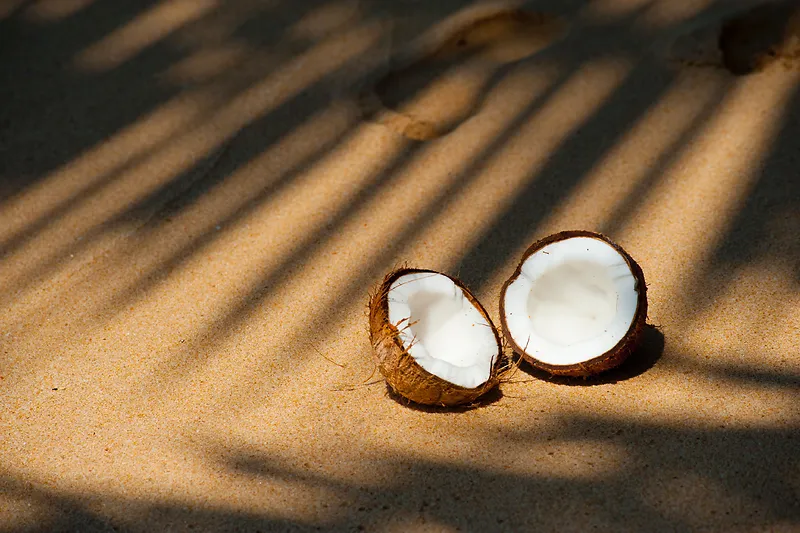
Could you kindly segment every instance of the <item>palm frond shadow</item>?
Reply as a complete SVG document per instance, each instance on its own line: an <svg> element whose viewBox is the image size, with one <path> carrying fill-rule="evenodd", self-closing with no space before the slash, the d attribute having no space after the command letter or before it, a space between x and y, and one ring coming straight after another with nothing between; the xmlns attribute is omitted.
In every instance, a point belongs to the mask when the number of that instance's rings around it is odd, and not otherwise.
<svg viewBox="0 0 800 533"><path fill-rule="evenodd" d="M311 449L303 463L279 458L270 446L239 446L233 438L211 447L206 459L222 478L231 477L260 491L261 482L270 484L284 503L304 504L290 488L319 495L320 505L302 519L288 511L237 506L229 500L211 505L189 503L196 494L155 493L136 497L106 491L87 474L85 485L55 487L9 467L0 474L0 490L13 501L31 505L40 515L24 531L336 531L374 529L394 524L399 530L429 523L466 530L586 529L660 531L782 527L800 524L795 475L799 428L794 417L775 424L680 422L612 414L562 414L556 425L523 420L474 439L503 458L496 469L469 460L444 462L419 453L367 452L355 426L333 451L311 433L286 435L297 449ZM438 197L426 198L417 214L379 254L365 260L344 286L336 287L332 303L309 314L301 331L284 331L281 346L303 346L332 337L328 322L365 297L365 290L484 171L488 161L578 73L593 61L624 57L633 67L605 102L558 145L540 170L531 171L525 186L456 260L464 282L480 290L560 204L564 204L591 171L672 86L677 74L634 46L641 37L637 10L628 17L587 28L581 40L567 41L543 53L562 68L561 75L543 96L533 99L497 138L488 140ZM694 287L687 287L689 311L696 312L731 280L734 269L765 258L797 263L797 180L787 179L797 173L797 121L787 119L762 168L753 190ZM300 240L285 259L231 306L218 310L172 358L140 381L160 388L153 394L170 394L161 378L186 380L267 301L368 203L387 188L427 146L415 143L381 168L325 226ZM327 86L344 74L336 71L271 113L244 127L236 158L223 158L214 173L195 176L196 165L108 222L111 226L128 217L148 219L140 234L145 238L119 253L122 262L146 240L159 241L153 230L207 197L234 172L286 136L331 101ZM0 205L42 182L46 175L178 93L176 88L155 90L131 101L124 114L86 130L39 160L29 160L42 144L65 133L76 109L59 109L54 129L37 138L34 119L5 150L12 157L1 175ZM180 58L175 48L159 43L113 73L68 76L56 67L30 82L41 87L14 101L32 104L50 99L62 86L100 100L98 115L136 92L124 84L137 77L148 79ZM109 301L92 302L88 312L110 317L145 295L216 238L210 229L186 239L173 255L155 258L142 276L125 280ZM683 365L678 358L663 357L666 340L657 327L649 326L642 347L617 369L585 381L555 379L522 365L529 377L571 386L594 386L633 380L655 366ZM322 145L271 184L237 198L238 208L208 225L231 223L255 209L351 136L359 124L348 124L340 138ZM80 48L134 17L153 2L123 9L112 3L97 2L67 21L49 26L50 35L71 36L95 17L104 24L77 42ZM239 37L260 46L277 43L304 11L296 5L278 2L280 9L236 22ZM782 369L718 366L694 367L729 383L748 383L796 396L798 376ZM626 207L658 184L663 171L718 108L712 104L655 163L608 226L613 232L627 224ZM260 367L251 381L260 391L232 389L219 408L245 410L281 384ZM0 60L5 44L38 32L17 13L0 22ZM329 463L337 458L362 459L374 475L371 483L336 473ZM442 409L410 406L411 415L465 420L476 406ZM9 252L26 244L50 221L47 216L2 244ZM434 21L459 8L460 2L450 2L446 7L422 6ZM264 357L285 357L300 365L309 354L281 350ZM64 257L55 254L52 264L33 265L31 271L41 278ZM495 388L481 405L503 406L503 391ZM0 73L0 98L11 93L12 75ZM49 57L57 64L78 50L66 48ZM589 458L564 452L578 448L603 452ZM55 219L75 208L68 202L48 214ZM800 104L797 93L786 116L795 117ZM729 88L725 83L715 95L722 102ZM289 45L301 50L310 44L301 39ZM248 80L230 89L233 94L248 87ZM18 527L0 524L0 531L19 531ZM43 31L34 45L46 48ZM118 177L112 172L103 179L112 182Z"/></svg>

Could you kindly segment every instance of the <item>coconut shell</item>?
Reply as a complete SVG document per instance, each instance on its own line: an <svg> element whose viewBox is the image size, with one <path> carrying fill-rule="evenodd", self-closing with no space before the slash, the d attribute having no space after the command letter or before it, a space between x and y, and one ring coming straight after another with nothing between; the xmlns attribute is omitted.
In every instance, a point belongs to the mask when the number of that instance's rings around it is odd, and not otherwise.
<svg viewBox="0 0 800 533"><path fill-rule="evenodd" d="M647 310L646 285L644 275L640 267L623 248L602 234L583 230L570 230L548 236L536 242L527 249L513 274L502 287L500 299L500 312L502 332L507 342L514 351L535 367L554 375L584 377L595 375L619 365L628 358L642 342L646 324ZM611 350L584 362L568 365L553 365L537 360L526 352L524 348L518 345L509 330L506 319L505 306L505 295L508 288L521 273L522 267L528 258L546 245L575 237L587 237L600 240L610 245L625 259L637 281L638 302L634 318L625 336Z"/></svg>
<svg viewBox="0 0 800 533"><path fill-rule="evenodd" d="M441 406L454 406L472 403L497 385L501 376L507 368L507 361L503 354L500 335L483 307L466 287L457 279L435 271L406 268L401 268L388 274L370 299L369 308L370 338L376 364L391 390L405 398L419 404ZM425 272L444 275L454 282L486 320L495 336L498 348L498 356L493 366L488 381L475 388L466 388L449 382L424 370L406 350L400 337L398 326L390 323L388 295L393 282L403 275Z"/></svg>

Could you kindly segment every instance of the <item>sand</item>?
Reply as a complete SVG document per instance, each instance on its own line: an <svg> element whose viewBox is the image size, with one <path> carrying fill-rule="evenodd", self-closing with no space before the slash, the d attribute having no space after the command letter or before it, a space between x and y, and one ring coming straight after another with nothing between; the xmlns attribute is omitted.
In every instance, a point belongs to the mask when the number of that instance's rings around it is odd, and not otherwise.
<svg viewBox="0 0 800 533"><path fill-rule="evenodd" d="M521 7L549 15L520 15L515 4L371 0L263 1L172 0L131 2L6 0L0 9L0 531L55 531L797 531L800 527L800 75L790 35L763 41L779 48L770 61L725 58L716 45L725 18L745 4L724 2L613 0L541 2ZM475 409L419 409L389 397L372 364L365 311L369 291L394 267L402 263L459 275L497 323L499 289L531 241L563 229L600 230L622 244L641 266L649 284L649 331L645 345L622 368L592 381L550 380L526 366ZM728 30L726 49L760 56ZM782 32L775 20L754 31Z"/></svg>

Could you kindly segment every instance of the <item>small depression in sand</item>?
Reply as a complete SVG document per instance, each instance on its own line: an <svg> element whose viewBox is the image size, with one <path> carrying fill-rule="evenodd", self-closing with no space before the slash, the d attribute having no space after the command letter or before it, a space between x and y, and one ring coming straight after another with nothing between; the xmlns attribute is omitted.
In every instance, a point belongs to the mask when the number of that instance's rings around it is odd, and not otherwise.
<svg viewBox="0 0 800 533"><path fill-rule="evenodd" d="M745 75L762 70L773 63L778 62L788 69L800 69L800 2L794 1L765 4L733 16L722 21L699 29L677 39L669 52L670 59L680 64L691 66L703 66L723 68L736 75Z"/></svg>
<svg viewBox="0 0 800 533"><path fill-rule="evenodd" d="M448 133L477 111L485 95L504 66L528 57L543 49L565 34L568 25L561 19L552 15L514 10L478 19L443 37L438 46L408 65L391 72L377 82L366 109L373 117L406 137L417 140L431 139Z"/></svg>

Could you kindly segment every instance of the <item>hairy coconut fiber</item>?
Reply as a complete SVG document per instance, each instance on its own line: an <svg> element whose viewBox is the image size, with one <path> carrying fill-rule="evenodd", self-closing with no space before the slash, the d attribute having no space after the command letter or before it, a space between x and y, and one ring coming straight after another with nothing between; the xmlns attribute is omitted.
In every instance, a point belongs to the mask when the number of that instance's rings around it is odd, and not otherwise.
<svg viewBox="0 0 800 533"><path fill-rule="evenodd" d="M505 283L501 291L500 306L501 327L506 341L514 351L532 365L553 375L581 377L592 376L618 366L632 354L641 343L645 329L647 314L647 289L643 272L640 267L623 248L602 234L583 230L570 230L548 236L532 244L523 255L514 273ZM521 275L522 267L528 258L542 248L552 243L577 237L587 237L601 240L613 247L627 263L636 281L636 289L638 294L637 307L633 320L626 333L614 347L604 353L578 363L565 365L554 365L536 359L527 352L525 346L520 346L512 336L508 327L505 308L505 297L508 287Z"/></svg>
<svg viewBox="0 0 800 533"><path fill-rule="evenodd" d="M472 403L498 384L501 376L510 366L502 350L501 338L483 307L460 281L447 275L464 293L469 302L477 309L491 327L497 343L497 356L492 365L489 380L474 388L467 388L454 384L428 372L420 366L404 347L398 328L409 327L404 324L391 324L389 320L389 305L388 296L393 282L402 276L415 273L425 273L442 274L435 271L405 268L401 268L388 274L370 299L369 308L370 338L377 366L392 391L407 399L420 404L440 406L454 406Z"/></svg>

